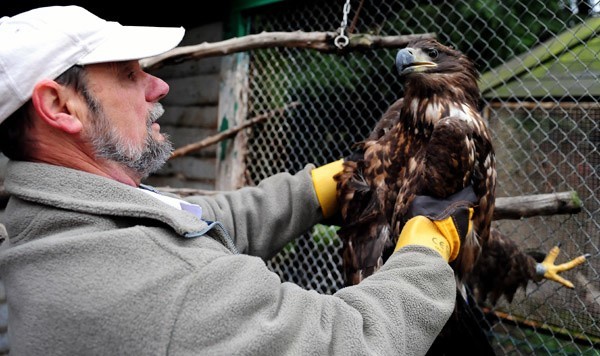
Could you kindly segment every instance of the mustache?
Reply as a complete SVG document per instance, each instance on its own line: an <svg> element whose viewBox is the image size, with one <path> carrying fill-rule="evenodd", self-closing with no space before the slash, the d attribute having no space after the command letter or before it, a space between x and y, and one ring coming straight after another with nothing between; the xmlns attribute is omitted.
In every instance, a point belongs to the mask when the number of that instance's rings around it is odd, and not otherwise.
<svg viewBox="0 0 600 356"><path fill-rule="evenodd" d="M147 120L148 122L148 126L155 122L164 114L165 110L161 103L156 102L153 106L148 112Z"/></svg>

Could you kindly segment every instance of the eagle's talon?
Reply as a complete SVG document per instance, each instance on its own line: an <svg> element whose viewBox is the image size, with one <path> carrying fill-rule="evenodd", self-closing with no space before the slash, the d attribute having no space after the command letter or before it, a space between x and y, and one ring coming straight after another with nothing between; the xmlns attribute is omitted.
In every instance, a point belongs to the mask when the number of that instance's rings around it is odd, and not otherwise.
<svg viewBox="0 0 600 356"><path fill-rule="evenodd" d="M575 258L568 262L557 265L555 265L555 261L560 251L560 246L555 246L550 250L545 258L541 263L537 263L536 268L537 275L542 279L543 278L551 280L561 284L567 287L573 289L574 287L573 283L560 276L559 273L570 270L586 261L590 254L585 254Z"/></svg>

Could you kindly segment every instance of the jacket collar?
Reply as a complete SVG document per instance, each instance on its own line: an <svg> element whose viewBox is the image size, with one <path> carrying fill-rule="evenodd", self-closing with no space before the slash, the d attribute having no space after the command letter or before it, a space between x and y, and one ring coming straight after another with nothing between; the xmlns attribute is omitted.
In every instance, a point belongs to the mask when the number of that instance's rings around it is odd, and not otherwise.
<svg viewBox="0 0 600 356"><path fill-rule="evenodd" d="M210 227L206 222L188 212L171 207L131 186L100 176L68 168L48 164L16 161L9 161L4 184L8 193L24 200L79 212L101 215L155 219L170 226L179 234L185 236L198 236L204 234Z"/></svg>

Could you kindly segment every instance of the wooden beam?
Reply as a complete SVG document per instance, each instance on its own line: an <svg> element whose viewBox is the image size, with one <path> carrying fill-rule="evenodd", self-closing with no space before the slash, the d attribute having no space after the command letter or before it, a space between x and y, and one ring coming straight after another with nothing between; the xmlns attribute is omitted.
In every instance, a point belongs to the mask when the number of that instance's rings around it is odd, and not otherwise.
<svg viewBox="0 0 600 356"><path fill-rule="evenodd" d="M436 38L434 33L394 36L377 36L366 34L352 34L348 36L350 42L343 50L339 50L334 44L334 40L338 34L334 32L314 32L294 31L292 32L265 32L238 37L212 43L205 42L195 45L177 47L161 55L140 60L141 66L147 70L153 70L170 63L179 63L189 60L215 56L223 56L238 52L243 52L255 49L282 47L300 48L311 49L323 52L341 52L353 50L361 50L379 48L396 48L405 47L411 40L423 38Z"/></svg>
<svg viewBox="0 0 600 356"><path fill-rule="evenodd" d="M506 197L497 197L496 200L494 215L494 220L509 219L518 219L535 216L563 214L572 214L580 212L582 208L582 202L578 195L575 191L560 192L545 194L529 195Z"/></svg>
<svg viewBox="0 0 600 356"><path fill-rule="evenodd" d="M482 307L481 309L488 319L499 319L504 323L515 325L520 328L524 327L539 333L540 332L553 337L559 337L570 342L574 340L582 345L597 347L600 346L600 338L581 332L570 330L564 327L551 325L544 322L540 322L528 319L498 310L494 310L488 307Z"/></svg>

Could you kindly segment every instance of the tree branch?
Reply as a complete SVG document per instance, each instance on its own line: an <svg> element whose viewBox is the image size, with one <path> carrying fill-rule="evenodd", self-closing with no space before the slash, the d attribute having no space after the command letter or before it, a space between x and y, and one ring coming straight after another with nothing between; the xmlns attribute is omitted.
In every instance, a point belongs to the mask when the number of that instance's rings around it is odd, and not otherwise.
<svg viewBox="0 0 600 356"><path fill-rule="evenodd" d="M494 215L494 220L509 219L518 219L535 216L563 214L572 214L580 212L582 208L582 202L576 191L565 191L565 192L507 197L498 197L496 200Z"/></svg>
<svg viewBox="0 0 600 356"><path fill-rule="evenodd" d="M171 155L170 159L186 155L191 152L197 151L204 148L217 143L223 140L234 136L238 132L246 128L276 116L282 115L287 110L301 104L298 102L293 102L283 106L283 107L252 118L235 127L229 129L218 133L218 134L208 137L200 141L184 146L173 151Z"/></svg>
<svg viewBox="0 0 600 356"><path fill-rule="evenodd" d="M212 43L205 42L195 45L177 47L161 55L140 60L142 67L147 70L153 70L169 63L178 63L193 59L198 59L207 57L227 55L233 53L257 49L280 47L305 48L325 52L336 52L354 50L361 50L377 48L394 48L405 47L411 40L423 38L436 38L435 33L428 33L411 35L389 36L377 36L365 34L349 35L349 43L343 50L339 50L334 44L334 40L338 32L311 32L295 31L293 32L265 32L234 38Z"/></svg>

